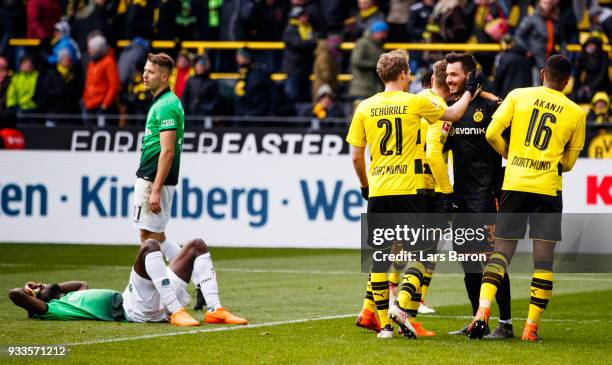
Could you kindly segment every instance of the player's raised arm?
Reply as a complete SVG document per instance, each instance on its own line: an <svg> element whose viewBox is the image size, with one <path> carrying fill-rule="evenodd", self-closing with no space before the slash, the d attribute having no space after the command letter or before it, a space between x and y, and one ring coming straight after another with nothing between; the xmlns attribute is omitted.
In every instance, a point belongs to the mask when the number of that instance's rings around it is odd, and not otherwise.
<svg viewBox="0 0 612 365"><path fill-rule="evenodd" d="M42 314L47 312L47 304L43 300L39 299L32 295L33 291L29 291L25 288L14 288L9 291L9 297L12 302L16 305L22 308L27 311L29 316L31 317L35 314Z"/></svg>
<svg viewBox="0 0 612 365"><path fill-rule="evenodd" d="M66 281L68 282L63 282L58 284L61 293L65 294L71 292L85 290L89 289L88 283L83 281Z"/></svg>
<svg viewBox="0 0 612 365"><path fill-rule="evenodd" d="M442 126L442 130L437 130L431 127L428 130L426 138L426 157L435 180L440 187L440 189L443 194L449 194L453 192L453 188L448 175L448 168L445 162L443 152L444 144L441 140L441 135L445 129L447 134L451 124L445 121Z"/></svg>

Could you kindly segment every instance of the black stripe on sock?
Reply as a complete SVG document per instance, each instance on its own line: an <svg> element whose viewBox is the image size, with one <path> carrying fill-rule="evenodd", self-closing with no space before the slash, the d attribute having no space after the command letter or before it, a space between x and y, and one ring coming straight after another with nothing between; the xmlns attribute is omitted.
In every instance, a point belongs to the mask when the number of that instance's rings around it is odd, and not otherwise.
<svg viewBox="0 0 612 365"><path fill-rule="evenodd" d="M535 277L533 277L532 280L532 282L534 282L546 285L553 285L553 281L542 279Z"/></svg>
<svg viewBox="0 0 612 365"><path fill-rule="evenodd" d="M551 284L545 284L532 281L531 284L531 286L539 289L547 290L551 290L553 289L553 285Z"/></svg>
<svg viewBox="0 0 612 365"><path fill-rule="evenodd" d="M409 310L405 310L405 311L408 315L409 316L413 318L417 316L418 312L418 310L417 310L407 309Z"/></svg>
<svg viewBox="0 0 612 365"><path fill-rule="evenodd" d="M376 301L376 307L378 310L382 310L389 309L389 301L388 299L386 300Z"/></svg>
<svg viewBox="0 0 612 365"><path fill-rule="evenodd" d="M372 282L371 285L372 291L388 290L389 288L389 282L387 281L383 281L385 282Z"/></svg>
<svg viewBox="0 0 612 365"><path fill-rule="evenodd" d="M530 303L539 307L543 309L545 309L549 301L548 299L543 299L532 296L531 297Z"/></svg>
<svg viewBox="0 0 612 365"><path fill-rule="evenodd" d="M411 299L412 297L416 292L416 288L413 284L409 283L404 283L402 286L401 290L404 291L405 291L410 295Z"/></svg>
<svg viewBox="0 0 612 365"><path fill-rule="evenodd" d="M431 277L425 276L424 275L423 280L422 286L429 286L431 281Z"/></svg>
<svg viewBox="0 0 612 365"><path fill-rule="evenodd" d="M416 277L419 281L419 286L422 285L423 281L423 275L421 271L417 269L414 268L410 268L406 270L406 274L405 276L411 275Z"/></svg>
<svg viewBox="0 0 612 365"><path fill-rule="evenodd" d="M497 273L488 271L485 271L483 274L483 283L485 279L489 279L494 280L499 283L503 280L503 276Z"/></svg>

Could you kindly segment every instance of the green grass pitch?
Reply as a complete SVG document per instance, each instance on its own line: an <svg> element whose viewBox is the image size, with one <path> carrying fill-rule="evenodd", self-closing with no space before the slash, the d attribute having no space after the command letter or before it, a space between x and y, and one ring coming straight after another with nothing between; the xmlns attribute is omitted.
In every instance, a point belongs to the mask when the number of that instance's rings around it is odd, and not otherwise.
<svg viewBox="0 0 612 365"><path fill-rule="evenodd" d="M542 343L523 343L517 339L503 342L471 341L465 338L450 337L445 334L466 324L469 307L461 275L444 273L433 277L427 304L436 308L437 315L419 317L427 328L436 330L438 337L412 340L400 337L387 341L378 340L374 335L354 326L355 314L360 310L367 275L360 273L358 250L336 250L215 248L212 252L218 275L222 303L231 311L251 320L247 327L204 325L195 329L183 329L164 324L142 324L91 322L54 322L27 319L24 312L11 304L6 293L10 288L21 286L28 280L55 282L73 279L85 280L94 288L124 289L137 246L56 245L2 244L0 248L0 350L0 363L20 363L45 360L40 358L11 358L6 353L7 346L67 344L70 351L66 358L49 360L57 362L115 364L148 363L209 363L213 364L228 363L327 363L501 364L595 364L612 363L612 274L557 274L552 299L540 328ZM515 332L519 337L527 312L530 275L511 275ZM200 320L202 313L192 313Z"/></svg>

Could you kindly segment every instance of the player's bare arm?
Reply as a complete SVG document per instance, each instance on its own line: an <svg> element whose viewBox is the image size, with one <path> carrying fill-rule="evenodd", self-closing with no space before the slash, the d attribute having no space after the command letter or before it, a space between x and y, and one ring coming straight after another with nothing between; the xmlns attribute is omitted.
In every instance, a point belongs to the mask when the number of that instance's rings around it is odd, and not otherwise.
<svg viewBox="0 0 612 365"><path fill-rule="evenodd" d="M47 303L49 300L56 299L61 296L70 292L89 289L88 283L81 281L70 281L57 284L47 284L28 281L23 288L14 288L9 291L9 297L14 304L22 308L28 312L29 316L36 314L46 313L47 309Z"/></svg>
<svg viewBox="0 0 612 365"><path fill-rule="evenodd" d="M365 157L365 147L361 147L353 146L352 151L352 158L353 166L358 178L360 183L360 187L363 189L369 187L367 176Z"/></svg>
<svg viewBox="0 0 612 365"><path fill-rule="evenodd" d="M508 155L508 146L505 139L502 136L502 134L505 129L505 127L503 123L498 122L494 119L489 126L486 131L486 138L489 143L495 151L499 153L503 158L507 159Z"/></svg>
<svg viewBox="0 0 612 365"><path fill-rule="evenodd" d="M168 175L174 158L175 152L176 130L168 130L160 132L160 141L161 149L158 164L157 173L152 188L151 194L149 200L150 210L155 214L159 214L161 211L160 202L161 194L161 190Z"/></svg>

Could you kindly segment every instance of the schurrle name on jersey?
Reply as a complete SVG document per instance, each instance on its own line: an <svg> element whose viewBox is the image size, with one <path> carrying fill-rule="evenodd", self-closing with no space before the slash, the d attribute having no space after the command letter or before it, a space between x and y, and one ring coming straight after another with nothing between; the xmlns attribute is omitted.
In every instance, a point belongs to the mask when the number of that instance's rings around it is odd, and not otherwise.
<svg viewBox="0 0 612 365"><path fill-rule="evenodd" d="M378 166L374 167L372 172L372 176L384 175L401 174L406 174L408 169L407 165L391 165L387 166Z"/></svg>
<svg viewBox="0 0 612 365"><path fill-rule="evenodd" d="M535 170L540 171L550 170L551 166L551 162L539 160L536 160L529 158L515 156L512 160L511 165Z"/></svg>
<svg viewBox="0 0 612 365"><path fill-rule="evenodd" d="M403 115L407 114L407 105L402 105L404 106L389 106L373 108L370 109L370 116L373 117L379 116L398 115Z"/></svg>
<svg viewBox="0 0 612 365"><path fill-rule="evenodd" d="M564 107L562 105L558 105L542 99L536 99L535 103L534 101L534 106L535 106L549 110L556 113L560 113L562 112Z"/></svg>

